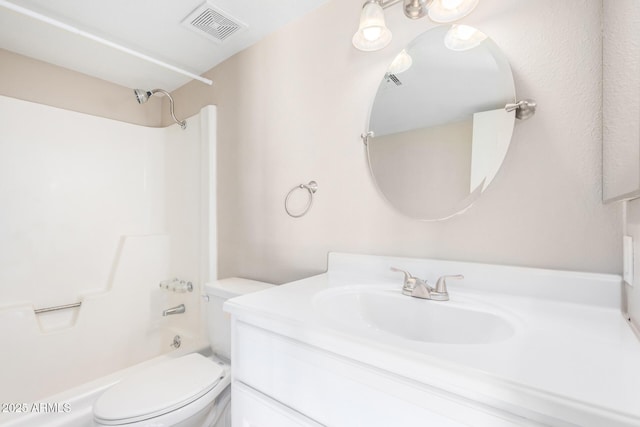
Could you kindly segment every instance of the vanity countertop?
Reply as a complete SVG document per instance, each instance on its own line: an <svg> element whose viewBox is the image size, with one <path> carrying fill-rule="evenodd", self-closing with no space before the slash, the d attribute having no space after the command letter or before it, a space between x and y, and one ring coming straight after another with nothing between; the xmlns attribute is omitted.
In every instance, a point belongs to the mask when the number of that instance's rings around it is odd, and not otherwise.
<svg viewBox="0 0 640 427"><path fill-rule="evenodd" d="M559 271L458 262L331 253L329 257L329 269L326 273L227 301L224 308L237 318L330 352L445 391L549 425L612 426L640 426L640 343L620 313L620 276ZM327 295L365 290L388 294L394 298L401 294L402 275L388 271L391 266L402 268L433 283L438 276L446 274L465 274L464 281L448 283L451 302L439 302L408 297L410 304L422 304L426 311L433 304L450 304L454 307L475 304L508 320L514 331L509 337L488 343L453 343L431 342L404 338L371 325L364 327L337 322L326 314L326 305L321 304ZM407 324L407 328L420 328L421 324Z"/></svg>

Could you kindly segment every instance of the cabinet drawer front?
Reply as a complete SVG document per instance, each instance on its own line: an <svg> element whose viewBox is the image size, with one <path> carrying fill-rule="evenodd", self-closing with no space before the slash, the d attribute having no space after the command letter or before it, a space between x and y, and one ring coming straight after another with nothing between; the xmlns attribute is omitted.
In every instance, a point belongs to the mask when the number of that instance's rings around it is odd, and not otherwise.
<svg viewBox="0 0 640 427"><path fill-rule="evenodd" d="M236 381L232 385L232 425L244 427L322 427L322 426L274 400Z"/></svg>
<svg viewBox="0 0 640 427"><path fill-rule="evenodd" d="M322 424L330 426L401 426L405 427L420 426L456 427L460 426L493 427L534 426L538 425L528 420L383 371L236 320L234 324L234 336L232 362L234 379L242 382Z"/></svg>

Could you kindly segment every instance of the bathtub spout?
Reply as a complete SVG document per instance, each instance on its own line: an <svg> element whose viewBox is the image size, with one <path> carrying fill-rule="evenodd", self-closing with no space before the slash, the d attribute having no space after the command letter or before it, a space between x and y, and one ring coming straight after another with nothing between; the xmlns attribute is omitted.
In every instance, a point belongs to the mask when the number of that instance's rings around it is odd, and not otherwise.
<svg viewBox="0 0 640 427"><path fill-rule="evenodd" d="M184 304L180 304L180 305L164 310L162 315L165 316L171 315L184 313L186 311L185 306Z"/></svg>

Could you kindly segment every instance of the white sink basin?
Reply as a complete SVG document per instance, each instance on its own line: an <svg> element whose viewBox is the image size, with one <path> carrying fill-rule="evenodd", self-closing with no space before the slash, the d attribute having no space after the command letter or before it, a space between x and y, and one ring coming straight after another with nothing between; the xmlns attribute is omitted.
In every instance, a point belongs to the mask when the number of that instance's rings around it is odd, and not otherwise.
<svg viewBox="0 0 640 427"><path fill-rule="evenodd" d="M466 298L458 298L454 300L441 302L415 298L403 295L399 290L383 290L353 288L329 290L322 292L316 296L314 303L319 312L336 327L349 330L378 331L412 341L446 344L485 344L505 340L514 334L514 325L506 316L488 305Z"/></svg>

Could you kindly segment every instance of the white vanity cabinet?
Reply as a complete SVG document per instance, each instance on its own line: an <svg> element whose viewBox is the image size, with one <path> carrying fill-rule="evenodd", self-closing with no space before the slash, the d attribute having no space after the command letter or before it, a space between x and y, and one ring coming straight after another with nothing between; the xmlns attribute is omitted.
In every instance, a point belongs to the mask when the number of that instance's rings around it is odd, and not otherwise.
<svg viewBox="0 0 640 427"><path fill-rule="evenodd" d="M258 325L268 323L267 319L254 318L246 322L241 314L233 319L233 350L232 354L233 378L233 425L257 427L316 426L320 425L353 427L424 426L455 427L472 425L480 427L535 426L542 425L508 413L361 363L270 331Z"/></svg>
<svg viewBox="0 0 640 427"><path fill-rule="evenodd" d="M381 426L494 427L531 426L640 427L640 344L620 314L620 276L443 261L331 253L327 273L228 300L223 308L232 316L232 412L235 427L331 426L336 427ZM465 277L448 285L450 301L437 302L402 295L402 281L388 266L400 268L433 282L436 277L457 272Z"/></svg>
<svg viewBox="0 0 640 427"><path fill-rule="evenodd" d="M265 395L249 387L238 381L235 381L232 386L233 391L232 420L234 426L250 427L321 427L321 425Z"/></svg>

